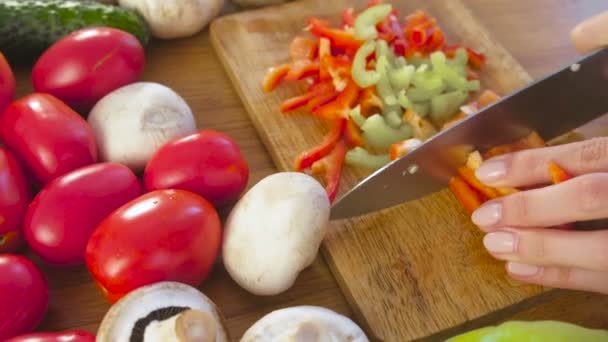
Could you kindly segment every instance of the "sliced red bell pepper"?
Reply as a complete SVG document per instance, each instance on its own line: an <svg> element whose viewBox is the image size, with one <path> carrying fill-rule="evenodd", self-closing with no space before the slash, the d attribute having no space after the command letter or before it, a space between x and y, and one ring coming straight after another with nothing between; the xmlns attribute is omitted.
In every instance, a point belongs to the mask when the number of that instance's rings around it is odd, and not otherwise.
<svg viewBox="0 0 608 342"><path fill-rule="evenodd" d="M379 5L380 5L384 2L381 0L369 0L367 6L368 8L371 7Z"/></svg>
<svg viewBox="0 0 608 342"><path fill-rule="evenodd" d="M475 171L467 166L463 166L458 169L459 176L468 184L473 188L481 193L488 198L493 199L499 197L500 195L496 189L487 186L477 179L475 175Z"/></svg>
<svg viewBox="0 0 608 342"><path fill-rule="evenodd" d="M382 113L384 105L381 99L377 96L376 92L375 87L369 87L362 90L359 101L360 107L360 111L363 117L368 117L377 113Z"/></svg>
<svg viewBox="0 0 608 342"><path fill-rule="evenodd" d="M360 128L350 118L345 120L347 121L344 133L345 139L349 146L353 147L358 146L364 146L364 140L361 134Z"/></svg>
<svg viewBox="0 0 608 342"><path fill-rule="evenodd" d="M303 153L296 159L295 166L295 170L302 171L308 168L331 152L334 147L341 137L345 128L346 120L337 120L335 125L324 138L321 144L308 151Z"/></svg>
<svg viewBox="0 0 608 342"><path fill-rule="evenodd" d="M313 113L314 115L324 119L333 120L343 118L347 118L350 110L351 110L357 99L359 94L359 86L350 78L346 87L342 92L341 91L335 100L324 105L316 109Z"/></svg>
<svg viewBox="0 0 608 342"><path fill-rule="evenodd" d="M463 206L468 214L471 214L477 209L481 206L484 201L482 197L460 177L457 176L452 178L449 182L449 188L454 195L457 199Z"/></svg>
<svg viewBox="0 0 608 342"><path fill-rule="evenodd" d="M295 96L286 100L281 104L280 109L281 113L287 113L294 110L306 106L317 94L311 91L310 91L302 95Z"/></svg>
<svg viewBox="0 0 608 342"><path fill-rule="evenodd" d="M363 42L355 38L353 32L337 29L331 28L328 23L317 18L311 18L308 20L309 24L309 31L314 35L320 38L323 37L328 38L331 42L332 47L344 48L353 48L357 49L361 46Z"/></svg>
<svg viewBox="0 0 608 342"><path fill-rule="evenodd" d="M486 88L479 96L477 100L477 106L480 110L481 109L499 100L500 96L491 90L487 89Z"/></svg>
<svg viewBox="0 0 608 342"><path fill-rule="evenodd" d="M345 141L339 140L330 154L317 162L312 166L313 172L317 174L321 173L325 173L325 188L331 204L333 203L336 197L340 185L341 175L347 151L347 145Z"/></svg>
<svg viewBox="0 0 608 342"><path fill-rule="evenodd" d="M290 64L283 64L273 68L269 69L264 78L262 86L265 92L270 92L275 89L290 71Z"/></svg>
<svg viewBox="0 0 608 342"><path fill-rule="evenodd" d="M306 37L296 36L290 43L289 51L292 61L304 59L313 61L317 56L319 42Z"/></svg>
<svg viewBox="0 0 608 342"><path fill-rule="evenodd" d="M566 181L572 178L574 178L573 177L553 161L550 161L548 167L549 173L554 184L558 184Z"/></svg>
<svg viewBox="0 0 608 342"><path fill-rule="evenodd" d="M313 75L319 72L319 63L317 62L306 59L300 59L292 63L289 71L285 77L285 79L291 81L300 80Z"/></svg>
<svg viewBox="0 0 608 342"><path fill-rule="evenodd" d="M329 69L327 65L326 66L327 61L327 57L332 56L331 47L331 42L327 37L322 37L319 41L319 49L318 54L320 66L319 75L321 81L327 80L331 78L331 76L329 73Z"/></svg>
<svg viewBox="0 0 608 342"><path fill-rule="evenodd" d="M309 89L309 92L314 92L315 96L308 102L307 107L310 112L312 112L316 109L335 99L339 95L335 88L333 84L332 79L312 85Z"/></svg>

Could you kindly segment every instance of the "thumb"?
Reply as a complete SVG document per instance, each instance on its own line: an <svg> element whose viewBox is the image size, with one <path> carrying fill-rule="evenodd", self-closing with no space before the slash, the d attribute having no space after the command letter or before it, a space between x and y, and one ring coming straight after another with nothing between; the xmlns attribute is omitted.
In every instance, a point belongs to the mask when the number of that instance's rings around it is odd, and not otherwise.
<svg viewBox="0 0 608 342"><path fill-rule="evenodd" d="M608 10L599 14L587 19L576 26L571 32L571 38L575 47L579 53L584 54L596 49L606 46L608 47Z"/></svg>

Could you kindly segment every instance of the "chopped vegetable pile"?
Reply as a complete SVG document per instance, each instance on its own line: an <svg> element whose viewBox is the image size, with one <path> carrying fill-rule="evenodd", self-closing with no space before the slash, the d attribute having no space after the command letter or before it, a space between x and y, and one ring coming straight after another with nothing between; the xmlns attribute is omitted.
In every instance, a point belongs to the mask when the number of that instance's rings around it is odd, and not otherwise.
<svg viewBox="0 0 608 342"><path fill-rule="evenodd" d="M485 62L485 56L469 47L447 45L442 31L435 20L422 11L417 11L400 20L400 14L391 5L372 0L366 9L357 14L353 8L344 9L341 27L334 27L329 22L316 18L309 18L307 29L310 35L294 37L289 47L291 61L270 69L263 82L263 89L268 93L284 82L307 82L306 93L285 100L279 108L283 114L303 109L315 117L333 123L332 127L318 146L298 156L294 168L299 171L310 169L316 174L325 174L325 188L332 202L338 191L343 164L375 170L407 153L436 133L470 114L497 97L491 90L482 90L476 71L482 68Z"/></svg>

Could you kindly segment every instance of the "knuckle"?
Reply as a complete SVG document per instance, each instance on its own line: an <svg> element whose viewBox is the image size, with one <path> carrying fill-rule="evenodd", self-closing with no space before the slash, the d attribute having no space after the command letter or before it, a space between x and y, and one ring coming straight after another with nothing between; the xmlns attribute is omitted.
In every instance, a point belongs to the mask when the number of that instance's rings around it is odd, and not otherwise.
<svg viewBox="0 0 608 342"><path fill-rule="evenodd" d="M551 283L555 284L559 287L566 287L571 283L573 279L572 280L573 273L571 268L565 267L561 267L559 268L555 268L552 273L551 271L551 277L554 279L551 279Z"/></svg>
<svg viewBox="0 0 608 342"><path fill-rule="evenodd" d="M598 269L604 271L608 271L608 231L601 231L598 235L598 247L595 258L595 262Z"/></svg>
<svg viewBox="0 0 608 342"><path fill-rule="evenodd" d="M573 200L575 200L578 205L579 210L584 213L592 213L596 212L602 208L604 200L608 191L608 176L601 174L591 174L580 177L575 184L576 187Z"/></svg>
<svg viewBox="0 0 608 342"><path fill-rule="evenodd" d="M503 202L503 207L506 214L507 220L511 221L515 219L518 221L524 221L530 217L529 201L525 192L518 192L506 197Z"/></svg>
<svg viewBox="0 0 608 342"><path fill-rule="evenodd" d="M578 160L580 168L584 170L596 170L600 168L604 165L608 163L608 138L594 138L581 142L580 148L578 152Z"/></svg>

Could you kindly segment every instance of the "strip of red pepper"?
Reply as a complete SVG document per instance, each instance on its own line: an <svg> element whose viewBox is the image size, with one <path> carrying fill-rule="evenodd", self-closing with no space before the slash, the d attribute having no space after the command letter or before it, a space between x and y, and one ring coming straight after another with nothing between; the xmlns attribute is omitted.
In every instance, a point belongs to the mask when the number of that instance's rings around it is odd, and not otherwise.
<svg viewBox="0 0 608 342"><path fill-rule="evenodd" d="M301 95L295 96L286 100L281 104L280 109L281 113L286 113L297 109L307 105L310 106L316 103L321 103L329 96L337 96L335 89L331 81L322 82L316 83L310 86L307 92Z"/></svg>
<svg viewBox="0 0 608 342"><path fill-rule="evenodd" d="M328 38L331 42L332 47L338 48L349 49L357 49L361 46L363 42L355 38L353 32L332 28L331 28L328 22L321 20L317 18L309 18L308 23L309 23L308 30L314 35L320 38L323 37Z"/></svg>
<svg viewBox="0 0 608 342"><path fill-rule="evenodd" d="M468 57L468 61L469 65L478 70L482 68L486 61L486 57L484 54L480 53L469 47L465 47ZM456 52L461 46L457 45L453 45L455 46L443 47L442 51L445 53L448 58L453 58Z"/></svg>
<svg viewBox="0 0 608 342"><path fill-rule="evenodd" d="M347 118L349 112L354 105L359 95L359 86L350 78L346 87L342 92L341 91L335 100L324 105L316 109L313 113L314 115L324 119L334 120L336 119Z"/></svg>
<svg viewBox="0 0 608 342"><path fill-rule="evenodd" d="M313 164L312 168L314 173L325 173L325 187L330 203L333 203L339 189L342 171L347 151L347 143L341 138L336 144L334 148L330 154Z"/></svg>
<svg viewBox="0 0 608 342"><path fill-rule="evenodd" d="M337 120L334 126L319 145L308 151L303 153L296 159L295 168L298 171L302 171L312 166L314 163L328 155L342 136L346 125L346 120Z"/></svg>
<svg viewBox="0 0 608 342"><path fill-rule="evenodd" d="M275 89L286 76L290 70L290 64L283 64L271 69L265 76L262 87L265 92L270 92Z"/></svg>

